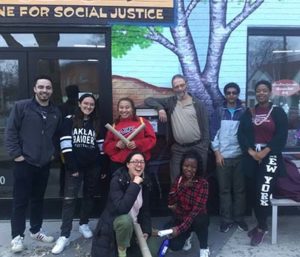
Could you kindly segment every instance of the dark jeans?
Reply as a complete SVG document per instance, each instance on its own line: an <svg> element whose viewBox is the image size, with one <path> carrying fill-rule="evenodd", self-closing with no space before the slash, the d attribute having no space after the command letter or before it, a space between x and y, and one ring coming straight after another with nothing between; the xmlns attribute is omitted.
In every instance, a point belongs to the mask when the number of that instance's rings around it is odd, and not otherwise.
<svg viewBox="0 0 300 257"><path fill-rule="evenodd" d="M46 190L49 174L49 165L42 167L38 167L31 165L25 161L20 162L15 162L14 175L13 204L11 221L12 237L13 238L19 235L23 237L26 225L26 210L30 201L30 231L34 234L40 231L42 225L43 215L43 207L44 195Z"/></svg>
<svg viewBox="0 0 300 257"><path fill-rule="evenodd" d="M78 177L74 177L68 172L66 172L65 189L65 193L62 212L61 236L69 237L72 229L72 223L75 210L77 197L83 181L83 197L81 203L80 220L79 225L86 224L90 221L89 220L90 214L93 208L94 197L99 180L100 170L100 166L93 166L80 169Z"/></svg>
<svg viewBox="0 0 300 257"><path fill-rule="evenodd" d="M245 180L244 175L241 169L241 158L226 158L225 163L223 167L217 166L217 172L219 188L220 210L220 214L222 222L231 223L234 221L241 221L243 218L245 210L245 204L246 200L245 193Z"/></svg>
<svg viewBox="0 0 300 257"><path fill-rule="evenodd" d="M190 234L193 230L196 234L199 241L200 247L201 249L205 249L207 248L208 234L209 218L207 214L201 214L197 216L196 216L189 230L182 233L177 236L177 237L170 239L169 248L174 251L176 251L181 250L185 243L185 242L190 235ZM176 226L176 221L175 224Z"/></svg>

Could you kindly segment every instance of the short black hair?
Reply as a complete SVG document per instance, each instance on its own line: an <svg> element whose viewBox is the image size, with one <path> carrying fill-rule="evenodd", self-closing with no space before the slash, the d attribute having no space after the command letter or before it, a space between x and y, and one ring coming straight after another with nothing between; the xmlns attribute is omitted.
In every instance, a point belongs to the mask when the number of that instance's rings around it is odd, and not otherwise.
<svg viewBox="0 0 300 257"><path fill-rule="evenodd" d="M49 80L53 86L53 81L51 77L47 75L41 75L37 76L34 80L34 86L33 84L34 88L38 80L43 79Z"/></svg>
<svg viewBox="0 0 300 257"><path fill-rule="evenodd" d="M226 84L223 90L224 94L226 94L227 90L230 88L235 88L238 94L240 94L240 88L238 84L233 82L229 82L231 83Z"/></svg>
<svg viewBox="0 0 300 257"><path fill-rule="evenodd" d="M203 163L202 157L195 151L193 150L191 150L183 154L180 164L180 173L182 176L183 169L182 169L184 161L187 159L193 159L197 160L197 170L195 176L202 177L204 176Z"/></svg>
<svg viewBox="0 0 300 257"><path fill-rule="evenodd" d="M173 88L173 83L175 79L180 78L184 80L186 82L187 82L186 78L184 76L180 74L176 74L172 77L171 82Z"/></svg>
<svg viewBox="0 0 300 257"><path fill-rule="evenodd" d="M267 86L271 93L272 91L272 86L271 82L270 82L266 80L261 80L257 82L254 87L255 90L255 92L258 86L263 84L263 85Z"/></svg>

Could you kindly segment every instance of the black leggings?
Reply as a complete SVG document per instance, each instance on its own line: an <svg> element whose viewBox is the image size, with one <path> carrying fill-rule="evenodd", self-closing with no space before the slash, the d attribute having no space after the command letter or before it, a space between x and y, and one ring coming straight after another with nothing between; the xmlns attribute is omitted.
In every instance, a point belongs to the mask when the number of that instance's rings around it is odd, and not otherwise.
<svg viewBox="0 0 300 257"><path fill-rule="evenodd" d="M190 235L190 234L193 230L196 234L199 241L200 247L201 249L205 249L207 248L208 234L209 218L207 214L198 214L200 215L196 216L189 230L184 232L180 234L176 237L171 239L170 240L169 248L174 251L176 251L181 250L184 245L185 242Z"/></svg>
<svg viewBox="0 0 300 257"><path fill-rule="evenodd" d="M271 208L270 201L276 182L277 174L278 176L278 170L282 167L279 167L282 162L282 156L280 155L269 154L259 163L257 162L255 173L255 189L254 210L255 214L258 224L258 228L264 230L268 230L267 223L267 218Z"/></svg>

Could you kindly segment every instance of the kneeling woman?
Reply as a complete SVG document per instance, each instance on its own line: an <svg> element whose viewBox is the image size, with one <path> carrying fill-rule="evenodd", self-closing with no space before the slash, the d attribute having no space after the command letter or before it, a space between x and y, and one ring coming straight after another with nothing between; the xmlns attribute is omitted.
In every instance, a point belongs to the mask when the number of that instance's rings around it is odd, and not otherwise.
<svg viewBox="0 0 300 257"><path fill-rule="evenodd" d="M172 186L169 193L168 206L172 211L174 215L174 224L172 228L173 232L170 241L169 248L174 251L185 249L187 250L192 230L196 233L200 246L200 257L209 257L209 251L207 243L208 237L208 232L209 218L207 214L206 204L208 196L208 182L203 178L202 161L201 157L195 151L191 151L184 154L181 163L181 173Z"/></svg>
<svg viewBox="0 0 300 257"><path fill-rule="evenodd" d="M143 153L139 151L135 151L128 154L125 162L125 166L120 168L114 172L111 182L107 204L99 220L95 233L92 245L91 257L126 257L126 249L130 247L133 231L133 222L138 222L141 226L144 238L147 240L151 232L151 219L149 209L149 183L144 178L145 158Z"/></svg>

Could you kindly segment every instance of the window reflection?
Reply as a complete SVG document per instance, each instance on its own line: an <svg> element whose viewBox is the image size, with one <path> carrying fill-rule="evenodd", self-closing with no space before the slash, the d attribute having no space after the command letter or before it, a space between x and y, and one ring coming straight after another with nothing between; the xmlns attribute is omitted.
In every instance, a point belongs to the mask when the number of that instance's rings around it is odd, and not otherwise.
<svg viewBox="0 0 300 257"><path fill-rule="evenodd" d="M247 105L251 107L255 106L255 97L254 86L258 80L268 80L273 83L272 98L272 102L276 105L281 106L288 116L289 127L287 144L287 148L292 151L296 148L299 149L300 145L300 72L299 68L300 64L300 31L295 36L295 33L289 35L289 30L281 30L281 34L276 30L266 29L262 31L258 31L256 36L252 31L250 36L248 36L248 62L247 66L248 70L247 79ZM262 35L264 31L266 35Z"/></svg>
<svg viewBox="0 0 300 257"><path fill-rule="evenodd" d="M96 48L105 48L105 34L83 33L1 33L0 40L0 47L9 47L13 48L28 47L73 47Z"/></svg>
<svg viewBox="0 0 300 257"><path fill-rule="evenodd" d="M89 92L93 93L97 97L98 95L100 82L99 73L99 60L94 60L90 61L85 59L50 59L45 58L37 60L37 70L39 74L46 74L53 78L55 82L54 85L54 92L52 98L53 101L58 104L65 100L65 87L71 84L75 84L79 86L80 92Z"/></svg>
<svg viewBox="0 0 300 257"><path fill-rule="evenodd" d="M0 60L0 118L0 161L8 160L9 158L7 154L5 149L3 139L4 141L4 132L8 116L12 107L14 103L17 99L18 94L19 76L18 78L19 71L18 60Z"/></svg>

